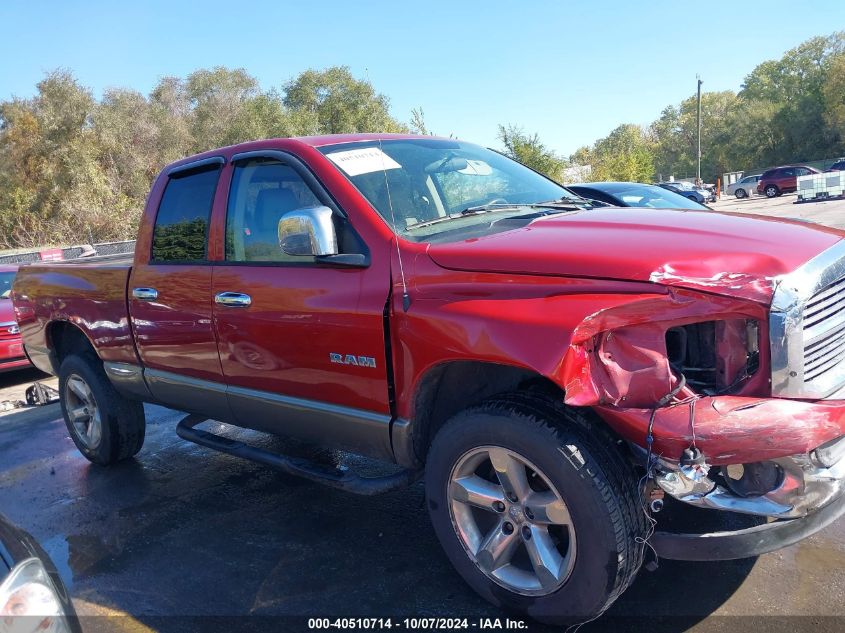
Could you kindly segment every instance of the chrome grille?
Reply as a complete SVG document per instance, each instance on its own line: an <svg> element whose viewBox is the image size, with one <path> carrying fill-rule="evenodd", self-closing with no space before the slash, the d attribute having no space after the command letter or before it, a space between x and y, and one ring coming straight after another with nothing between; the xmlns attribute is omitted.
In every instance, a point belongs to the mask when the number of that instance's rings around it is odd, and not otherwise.
<svg viewBox="0 0 845 633"><path fill-rule="evenodd" d="M821 377L827 372L837 367L845 358L845 279L842 279L817 294L809 300L804 309L803 316L804 346L804 381L809 382Z"/></svg>
<svg viewBox="0 0 845 633"><path fill-rule="evenodd" d="M844 397L845 375L845 242L840 242L794 272L779 280L773 300L770 321L772 368L772 391L775 396L802 398L814 398Z"/></svg>

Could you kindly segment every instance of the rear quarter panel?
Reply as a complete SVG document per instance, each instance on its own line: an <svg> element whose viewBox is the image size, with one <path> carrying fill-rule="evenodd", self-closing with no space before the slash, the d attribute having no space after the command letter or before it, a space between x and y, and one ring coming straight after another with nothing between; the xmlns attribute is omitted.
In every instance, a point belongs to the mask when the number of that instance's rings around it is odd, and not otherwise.
<svg viewBox="0 0 845 633"><path fill-rule="evenodd" d="M58 369L52 366L47 354L52 350L51 325L61 322L71 323L83 331L103 361L137 363L128 317L126 290L131 266L130 257L104 259L99 258L80 263L76 262L41 264L22 266L14 283L12 296L25 347L37 368L53 373Z"/></svg>

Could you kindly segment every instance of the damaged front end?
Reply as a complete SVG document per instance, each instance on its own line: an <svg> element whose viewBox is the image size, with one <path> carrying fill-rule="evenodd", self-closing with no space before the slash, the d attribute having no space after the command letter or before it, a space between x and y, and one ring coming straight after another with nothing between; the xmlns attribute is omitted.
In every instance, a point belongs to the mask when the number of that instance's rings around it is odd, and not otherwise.
<svg viewBox="0 0 845 633"><path fill-rule="evenodd" d="M673 279L666 295L615 306L592 315L577 328L563 366L567 404L592 407L621 436L634 447L655 489L689 505L777 519L749 531L693 535L658 534L654 540L662 554L671 558L712 559L752 556L784 546L817 531L845 512L845 289L845 247L841 241L791 274L773 281L770 303L760 301L758 283L747 301L683 287L683 280ZM712 280L706 291L717 293L720 279Z"/></svg>
<svg viewBox="0 0 845 633"><path fill-rule="evenodd" d="M845 437L841 437L807 454L780 458L774 460L709 468L706 473L692 472L681 465L659 461L653 479L661 489L676 499L695 506L775 518L797 518L806 516L838 498L845 488Z"/></svg>

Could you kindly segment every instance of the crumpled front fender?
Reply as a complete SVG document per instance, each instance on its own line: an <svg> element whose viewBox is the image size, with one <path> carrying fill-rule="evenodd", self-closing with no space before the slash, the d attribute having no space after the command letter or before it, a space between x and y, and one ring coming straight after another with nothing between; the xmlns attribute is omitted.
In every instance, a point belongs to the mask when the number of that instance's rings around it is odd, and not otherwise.
<svg viewBox="0 0 845 633"><path fill-rule="evenodd" d="M702 321L743 318L765 321L765 309L757 304L740 302L734 299L707 295L673 288L668 294L641 299L601 310L587 317L574 329L569 348L561 364L557 380L565 388L565 403L575 406L611 405L620 407L651 408L677 386L678 377L672 373L667 356L666 333L669 328Z"/></svg>

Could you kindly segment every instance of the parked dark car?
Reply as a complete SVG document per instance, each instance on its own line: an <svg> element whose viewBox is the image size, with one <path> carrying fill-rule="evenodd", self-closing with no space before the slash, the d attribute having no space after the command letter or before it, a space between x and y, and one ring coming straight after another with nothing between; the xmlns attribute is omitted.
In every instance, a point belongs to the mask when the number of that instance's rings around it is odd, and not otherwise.
<svg viewBox="0 0 845 633"><path fill-rule="evenodd" d="M678 209L709 210L709 207L668 189L654 185L645 185L640 182L591 182L565 186L566 188L591 201L610 205L616 207L648 207L654 209Z"/></svg>
<svg viewBox="0 0 845 633"><path fill-rule="evenodd" d="M67 591L54 565L47 554L30 535L12 524L0 514L0 631L42 631L52 633L81 633L81 628Z"/></svg>
<svg viewBox="0 0 845 633"><path fill-rule="evenodd" d="M670 208L678 209L709 210L706 206L674 191L658 186L632 182L598 182L571 185L567 185L568 189L591 201L621 207Z"/></svg>
<svg viewBox="0 0 845 633"><path fill-rule="evenodd" d="M841 159L833 164L832 166L824 171L828 172L841 171L845 171L845 159Z"/></svg>
<svg viewBox="0 0 845 633"><path fill-rule="evenodd" d="M757 185L757 192L771 198L777 197L785 193L793 192L797 190L797 177L821 172L817 169L804 165L789 165L773 168L763 172Z"/></svg>

